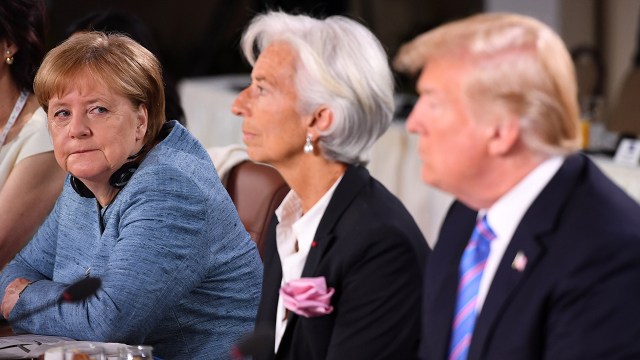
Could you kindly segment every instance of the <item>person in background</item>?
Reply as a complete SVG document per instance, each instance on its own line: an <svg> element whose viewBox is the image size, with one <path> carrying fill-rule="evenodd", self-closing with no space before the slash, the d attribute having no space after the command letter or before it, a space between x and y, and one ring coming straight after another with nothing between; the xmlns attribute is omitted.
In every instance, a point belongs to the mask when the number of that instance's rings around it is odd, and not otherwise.
<svg viewBox="0 0 640 360"><path fill-rule="evenodd" d="M341 16L320 19L280 12L269 12L255 17L244 33L241 43L244 54L253 67L250 85L239 94L232 107L233 114L243 117L243 141L252 160L274 166L292 189L275 213L265 248L263 290L256 323L256 330L269 346L255 355L256 359L415 359L419 338L420 288L423 266L429 252L425 239L411 216L400 201L371 176L365 167L367 150L391 125L393 110L393 79L384 50L373 34L361 24Z"/></svg>
<svg viewBox="0 0 640 360"><path fill-rule="evenodd" d="M423 180L457 197L445 219L425 274L421 359L445 359L640 359L640 286L640 238L640 206L602 174L587 156L576 152L579 146L579 120L576 79L572 61L563 41L547 26L531 17L505 13L480 14L444 25L421 35L402 48L394 61L398 70L420 72L417 87L419 98L407 121L407 131L418 134Z"/></svg>
<svg viewBox="0 0 640 360"><path fill-rule="evenodd" d="M219 180L209 156L199 142L177 121L165 121L163 84L159 62L148 50L126 36L90 32L73 36L48 53L35 78L35 93L41 106L46 110L57 162L69 174L61 195L50 215L27 246L11 261L0 275L1 312L16 332L69 337L80 340L153 345L154 354L165 359L226 359L232 346L240 336L252 330L260 295L262 264L256 247L241 223L234 205ZM102 285L96 294L78 303L56 302L65 286L89 275L101 279ZM43 304L56 304L45 310L25 316Z"/></svg>
<svg viewBox="0 0 640 360"><path fill-rule="evenodd" d="M52 142L47 129L46 115L39 105L32 93L33 78L44 55L44 33L46 8L43 1L35 0L0 1L0 119L0 215L0 269L4 266L29 240L48 214L61 191L65 175L55 161Z"/></svg>
<svg viewBox="0 0 640 360"><path fill-rule="evenodd" d="M161 59L159 50L150 30L141 19L130 13L119 11L103 11L89 14L71 24L66 31L68 37L80 32L93 31L99 31L107 33L117 33L125 35L136 41L154 54L156 58ZM179 93L175 82L173 78L163 66L163 78L165 82L165 114L167 121L172 120L177 120L185 127L187 127L187 121L182 107Z"/></svg>

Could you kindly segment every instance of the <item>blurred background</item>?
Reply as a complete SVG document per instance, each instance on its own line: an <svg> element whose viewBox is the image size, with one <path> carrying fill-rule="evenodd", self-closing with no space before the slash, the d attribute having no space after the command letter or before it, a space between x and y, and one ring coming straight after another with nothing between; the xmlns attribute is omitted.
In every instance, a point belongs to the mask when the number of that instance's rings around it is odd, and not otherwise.
<svg viewBox="0 0 640 360"><path fill-rule="evenodd" d="M482 0L450 0L446 1L400 0L367 1L363 0L272 0L268 1L252 0L161 0L152 2L131 0L49 0L48 5L50 13L51 46L66 38L65 30L72 22L89 13L110 10L123 10L136 14L151 29L160 49L161 54L168 70L178 77L189 77L250 71L240 56L238 42L243 29L254 15L267 9L280 9L290 12L298 12L320 16L343 14L357 19L369 26L380 38L391 54L395 52L400 42L410 39L414 35L447 20L483 10Z"/></svg>
<svg viewBox="0 0 640 360"><path fill-rule="evenodd" d="M394 55L400 44L417 34L447 21L484 11L514 11L528 14L538 18L550 25L562 36L576 56L581 83L581 101L586 112L594 96L598 112L606 111L617 96L626 75L634 65L634 57L638 51L638 18L640 14L640 0L375 0L160 0L156 1L128 0L47 0L50 17L49 45L53 46L65 38L67 27L76 20L90 13L111 10L123 10L135 14L150 28L157 43L165 69L177 79L212 75L250 72L247 64L242 59L237 45L244 25L257 13L269 9L280 9L320 15L343 14L358 19L372 29L385 46L390 56ZM401 90L411 91L410 84L399 78Z"/></svg>
<svg viewBox="0 0 640 360"><path fill-rule="evenodd" d="M337 14L346 15L365 24L379 37L391 59L401 44L418 34L446 22L480 12L511 11L533 16L550 25L564 39L574 58L579 86L579 99L583 124L583 148L593 156L599 166L619 185L640 202L640 166L622 166L611 159L618 142L624 137L640 138L640 0L272 0L159 0L153 1L131 0L47 0L50 21L48 43L51 48L67 37L69 25L88 14L115 10L133 13L150 28L166 72L177 83L189 130L207 147L223 147L241 144L241 119L231 114L230 107L239 90L249 83L250 68L240 55L238 43L243 30L253 16L270 8L321 16ZM441 221L452 199L449 195L425 185L421 180L416 137L406 133L403 122L415 99L413 80L396 74L398 92L396 121L373 147L368 167L371 173L403 201L418 223L429 241L434 241Z"/></svg>

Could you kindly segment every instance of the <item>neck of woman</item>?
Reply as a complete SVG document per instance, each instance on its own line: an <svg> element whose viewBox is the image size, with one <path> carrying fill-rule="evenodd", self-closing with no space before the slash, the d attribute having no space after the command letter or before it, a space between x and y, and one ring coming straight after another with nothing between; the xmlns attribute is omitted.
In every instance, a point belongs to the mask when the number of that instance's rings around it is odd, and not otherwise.
<svg viewBox="0 0 640 360"><path fill-rule="evenodd" d="M102 183L91 182L82 180L85 185L91 190L100 206L104 208L108 206L113 200L116 196L120 190L112 186L107 182L106 184Z"/></svg>
<svg viewBox="0 0 640 360"><path fill-rule="evenodd" d="M328 160L319 156L315 156L302 164L289 168L280 169L276 167L279 171L287 183L296 193L300 197L304 213L308 212L345 172L347 168L347 164Z"/></svg>
<svg viewBox="0 0 640 360"><path fill-rule="evenodd" d="M0 75L0 127L5 125L20 95L20 91L13 82L8 75L8 74Z"/></svg>

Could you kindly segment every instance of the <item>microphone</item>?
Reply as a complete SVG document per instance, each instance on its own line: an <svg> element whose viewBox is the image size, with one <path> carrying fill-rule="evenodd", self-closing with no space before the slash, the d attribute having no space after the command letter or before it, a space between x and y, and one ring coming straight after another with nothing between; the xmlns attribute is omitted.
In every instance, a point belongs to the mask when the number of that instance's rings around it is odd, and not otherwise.
<svg viewBox="0 0 640 360"><path fill-rule="evenodd" d="M274 354L274 341L275 335L274 330L266 327L261 326L255 328L254 332L242 338L234 347L231 352L232 359L237 360L244 359L250 357L256 357L261 355Z"/></svg>
<svg viewBox="0 0 640 360"><path fill-rule="evenodd" d="M86 277L78 281L65 288L58 301L61 302L76 302L81 301L96 293L101 286L101 279L96 277Z"/></svg>
<svg viewBox="0 0 640 360"><path fill-rule="evenodd" d="M65 288L59 298L55 301L46 303L42 305L13 318L7 319L10 322L15 322L31 316L58 304L63 303L70 303L79 302L95 294L101 286L101 279L94 277L86 277L74 283L73 283Z"/></svg>

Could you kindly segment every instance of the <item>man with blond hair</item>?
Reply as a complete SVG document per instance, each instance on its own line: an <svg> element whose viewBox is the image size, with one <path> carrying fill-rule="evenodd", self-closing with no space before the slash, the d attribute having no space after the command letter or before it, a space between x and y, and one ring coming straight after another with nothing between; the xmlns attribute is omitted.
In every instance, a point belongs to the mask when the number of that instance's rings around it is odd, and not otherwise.
<svg viewBox="0 0 640 360"><path fill-rule="evenodd" d="M640 206L602 174L586 155L579 154L577 88L572 60L563 42L549 27L534 19L517 14L480 14L428 31L403 47L394 62L397 69L410 72L421 71L417 86L420 97L407 122L408 131L419 134L419 153L423 163L422 176L425 182L451 193L457 198L446 216L439 238L426 269L421 357L427 359L607 359L640 358Z"/></svg>

